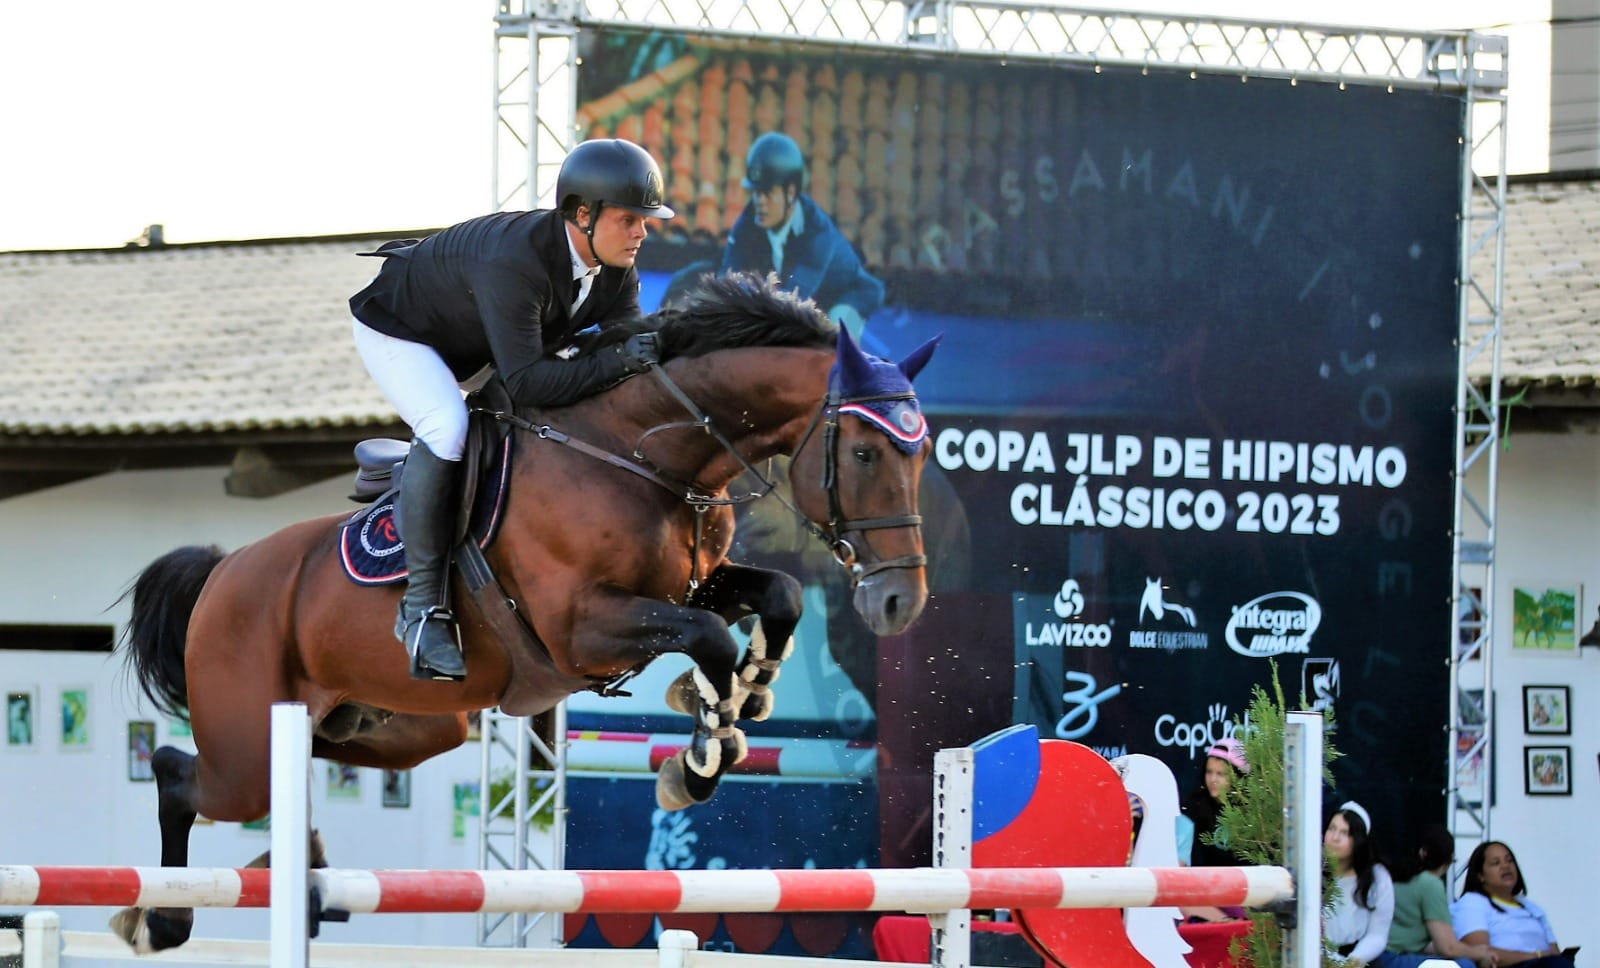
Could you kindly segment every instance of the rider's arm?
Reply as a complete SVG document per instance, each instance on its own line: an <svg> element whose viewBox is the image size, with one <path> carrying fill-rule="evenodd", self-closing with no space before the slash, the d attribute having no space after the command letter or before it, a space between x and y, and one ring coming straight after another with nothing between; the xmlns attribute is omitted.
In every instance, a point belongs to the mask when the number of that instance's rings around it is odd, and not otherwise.
<svg viewBox="0 0 1600 968"><path fill-rule="evenodd" d="M542 272L531 276L515 268L492 265L482 266L473 279L474 298L490 345L496 372L505 383L517 407L560 407L576 402L622 379L627 373L622 357L614 350L567 360L546 356L543 333L547 312L558 312L551 280Z"/></svg>

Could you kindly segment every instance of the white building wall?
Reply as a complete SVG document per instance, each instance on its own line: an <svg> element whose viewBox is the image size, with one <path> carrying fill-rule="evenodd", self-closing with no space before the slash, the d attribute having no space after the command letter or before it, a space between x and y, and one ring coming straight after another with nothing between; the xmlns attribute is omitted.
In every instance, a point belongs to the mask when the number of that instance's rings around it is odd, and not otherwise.
<svg viewBox="0 0 1600 968"><path fill-rule="evenodd" d="M185 543L216 543L229 550L294 521L355 508L346 498L350 481L341 478L268 500L231 499L223 494L223 469L116 473L0 502L0 624L125 625L129 608L116 602L131 579L154 558ZM0 744L0 864L154 866L160 863L155 784L128 780L127 722L154 719L160 743L194 749L140 694L117 654L0 650L0 690L36 689L35 745L27 749ZM326 764L314 762L312 819L325 837L332 865L359 868L478 868L478 821L468 818L462 837L453 836L454 784L479 781L480 747L470 743L413 770L410 808L381 807L381 772L362 769L359 800L327 799ZM428 945L475 945L478 929L473 915L417 917L371 916L324 927L323 941ZM239 867L267 849L269 834L232 823L198 824L191 839L191 863L196 866ZM91 741L86 752L60 750L60 689L89 688ZM269 929L266 911L200 911L195 936L265 938ZM61 909L68 930L101 930L111 909Z"/></svg>
<svg viewBox="0 0 1600 968"><path fill-rule="evenodd" d="M1582 584L1577 635L1589 631L1600 603L1600 436L1519 434L1513 414L1508 448L1500 456L1495 571L1493 685L1495 713L1494 796L1490 819L1490 838L1507 843L1516 855L1529 886L1529 896L1547 909L1561 943L1600 951L1600 934L1593 874L1600 861L1600 827L1594 822L1600 791L1600 648L1581 649L1577 659L1511 652L1513 588L1518 585ZM1529 684L1568 685L1571 690L1571 736L1528 735L1524 732L1522 686ZM1571 797L1527 796L1524 791L1524 749L1530 745L1571 746Z"/></svg>

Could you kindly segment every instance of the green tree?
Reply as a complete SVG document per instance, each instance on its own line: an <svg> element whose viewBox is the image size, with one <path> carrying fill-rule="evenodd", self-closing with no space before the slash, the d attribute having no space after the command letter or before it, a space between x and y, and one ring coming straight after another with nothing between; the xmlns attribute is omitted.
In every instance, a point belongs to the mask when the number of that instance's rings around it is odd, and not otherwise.
<svg viewBox="0 0 1600 968"><path fill-rule="evenodd" d="M1227 847L1252 865L1285 866L1284 803L1285 752L1284 739L1287 707L1275 660L1271 665L1271 693L1255 684L1247 714L1234 732L1243 739L1249 772L1237 777L1224 799L1217 832L1206 837L1213 844L1221 836L1227 837ZM1230 953L1237 962L1261 968L1280 968L1287 963L1284 933L1275 915L1254 911L1248 914L1253 926L1249 934L1233 942ZM1339 755L1333 744L1334 725L1331 710L1325 714L1323 780L1325 787L1331 783L1331 764ZM1338 889L1331 859L1323 852L1323 897L1326 904L1332 902ZM1326 966L1337 965L1325 943L1323 961ZM1300 930L1320 932L1320 923L1299 926ZM1321 817L1310 817L1302 820L1320 826ZM1308 709L1303 694L1297 708Z"/></svg>

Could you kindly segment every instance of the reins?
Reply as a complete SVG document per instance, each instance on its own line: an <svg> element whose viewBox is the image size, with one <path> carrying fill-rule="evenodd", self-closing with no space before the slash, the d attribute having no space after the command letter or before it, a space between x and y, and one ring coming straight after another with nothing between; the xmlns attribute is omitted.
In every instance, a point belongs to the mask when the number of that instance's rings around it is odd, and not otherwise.
<svg viewBox="0 0 1600 968"><path fill-rule="evenodd" d="M909 555L862 564L856 546L843 535L874 530L921 526L922 518L919 514L857 519L847 519L840 503L837 484L838 411L841 406L913 398L913 392L843 397L831 390L808 425L793 453L799 454L819 426L824 426L824 460L822 486L828 496L829 520L826 526L815 525L784 493L775 491L775 482L747 460L713 422L658 364L649 368L663 388L689 415L691 419L665 422L645 430L636 441L629 457L623 457L546 424L536 424L514 413L485 409L478 412L542 439L558 443L640 477L665 490L695 510L689 589L691 593L700 585L698 554L702 540L703 515L710 507L742 505L775 493L779 501L795 515L803 527L827 544L835 559L850 573L852 585L871 575L888 569L925 567L925 554ZM718 497L693 484L666 474L643 454L644 444L655 434L674 429L697 429L709 435L751 475L762 485L742 495Z"/></svg>

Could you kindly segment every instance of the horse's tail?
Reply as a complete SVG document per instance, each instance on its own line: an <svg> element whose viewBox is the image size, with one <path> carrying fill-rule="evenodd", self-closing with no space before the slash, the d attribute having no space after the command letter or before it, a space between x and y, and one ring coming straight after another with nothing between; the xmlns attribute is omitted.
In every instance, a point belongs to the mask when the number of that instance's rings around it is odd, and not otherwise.
<svg viewBox="0 0 1600 968"><path fill-rule="evenodd" d="M132 598L132 615L125 634L125 660L143 692L161 712L174 717L185 717L188 701L184 658L188 624L201 589L225 553L216 546L185 546L161 556L142 571L122 598Z"/></svg>

